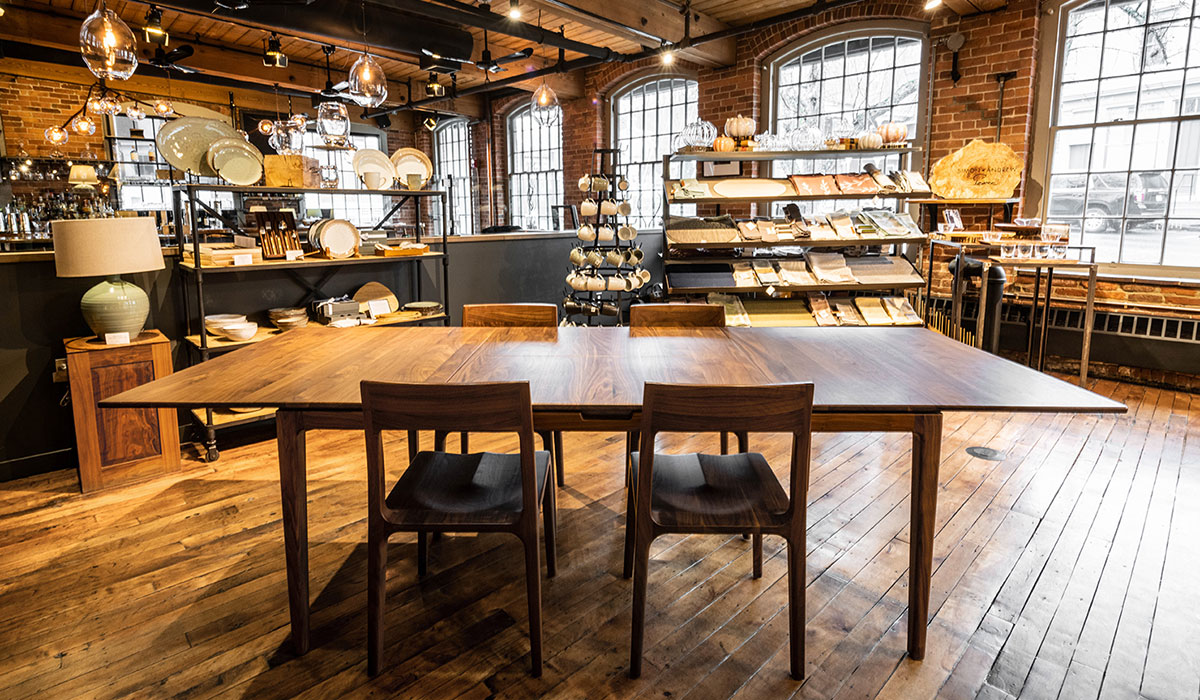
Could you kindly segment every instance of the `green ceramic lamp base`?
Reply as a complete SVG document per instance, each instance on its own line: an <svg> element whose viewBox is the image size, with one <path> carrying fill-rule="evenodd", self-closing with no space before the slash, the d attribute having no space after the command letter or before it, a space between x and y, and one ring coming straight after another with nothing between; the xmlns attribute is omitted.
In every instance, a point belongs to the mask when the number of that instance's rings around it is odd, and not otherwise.
<svg viewBox="0 0 1200 700"><path fill-rule="evenodd" d="M123 280L118 276L110 276L104 281L89 289L82 298L81 309L85 320L91 329L97 336L102 338L109 333L128 332L131 340L143 331L149 310L149 302L147 294L139 287Z"/></svg>

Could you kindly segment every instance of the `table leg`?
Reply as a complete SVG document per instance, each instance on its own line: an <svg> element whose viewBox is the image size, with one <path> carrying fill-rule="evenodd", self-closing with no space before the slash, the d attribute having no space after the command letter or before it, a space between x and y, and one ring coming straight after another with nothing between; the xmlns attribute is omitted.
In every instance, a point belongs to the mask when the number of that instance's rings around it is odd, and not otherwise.
<svg viewBox="0 0 1200 700"><path fill-rule="evenodd" d="M988 298L987 294L988 288L988 282L991 264L988 260L984 260L982 264L980 288L975 332L976 334L976 348L984 349L985 311L987 307Z"/></svg>
<svg viewBox="0 0 1200 700"><path fill-rule="evenodd" d="M910 542L908 653L911 658L918 660L924 658L932 571L933 545L935 527L942 430L941 413L919 415L914 418Z"/></svg>
<svg viewBox="0 0 1200 700"><path fill-rule="evenodd" d="M1033 352L1035 344L1035 323L1038 311L1039 300L1041 284L1041 267L1035 268L1035 282L1031 304L1030 314L1027 321L1027 348L1026 365L1033 368Z"/></svg>
<svg viewBox="0 0 1200 700"><path fill-rule="evenodd" d="M1044 301L1042 307L1037 369L1044 372L1045 360L1045 352L1048 324L1052 298L1052 289L1054 268L1048 266L1046 276L1046 292Z"/></svg>
<svg viewBox="0 0 1200 700"><path fill-rule="evenodd" d="M1086 387L1089 365L1091 338L1094 325L1094 304L1097 273L1097 267L1093 264L1089 271L1088 283L1081 354L1080 371L1080 385Z"/></svg>
<svg viewBox="0 0 1200 700"><path fill-rule="evenodd" d="M277 442L279 463L289 608L293 648L298 655L306 654L309 647L309 595L306 460L306 435L302 413L296 411L280 410L276 414Z"/></svg>

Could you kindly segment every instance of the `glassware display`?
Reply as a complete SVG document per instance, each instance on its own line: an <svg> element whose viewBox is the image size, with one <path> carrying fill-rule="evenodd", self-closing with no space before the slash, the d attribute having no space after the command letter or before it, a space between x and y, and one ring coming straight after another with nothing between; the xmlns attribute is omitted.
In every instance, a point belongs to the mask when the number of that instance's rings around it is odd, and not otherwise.
<svg viewBox="0 0 1200 700"><path fill-rule="evenodd" d="M788 142L791 149L799 151L818 150L823 149L825 144L821 130L811 123L804 121L787 133Z"/></svg>
<svg viewBox="0 0 1200 700"><path fill-rule="evenodd" d="M80 30L79 38L80 50L84 61L89 70L98 78L113 80L126 80L132 76L138 65L135 37L129 27L101 0L96 10L84 20Z"/></svg>
<svg viewBox="0 0 1200 700"><path fill-rule="evenodd" d="M323 102L318 106L317 125L317 130L326 145L336 147L344 147L348 144L350 131L350 122L346 106L339 102Z"/></svg>
<svg viewBox="0 0 1200 700"><path fill-rule="evenodd" d="M303 148L303 136L305 132L303 128L296 127L288 122L275 122L273 131L268 140L269 145L282 155L299 155Z"/></svg>
<svg viewBox="0 0 1200 700"><path fill-rule="evenodd" d="M690 147L707 149L711 147L714 140L718 134L716 127L710 122L702 120L691 123L685 126L681 133L685 145Z"/></svg>
<svg viewBox="0 0 1200 700"><path fill-rule="evenodd" d="M1018 243L1016 246L1016 254L1019 259L1029 259L1032 257L1034 245L1028 243Z"/></svg>
<svg viewBox="0 0 1200 700"><path fill-rule="evenodd" d="M327 189L334 189L338 187L339 181L339 176L338 169L336 165L329 164L321 166L319 171L320 177L320 187Z"/></svg>
<svg viewBox="0 0 1200 700"><path fill-rule="evenodd" d="M1016 244L1008 243L1002 243L1001 246L1001 258L1013 258L1017 247Z"/></svg>
<svg viewBox="0 0 1200 700"><path fill-rule="evenodd" d="M386 77L382 69L374 58L363 52L351 68L348 79L349 85L349 95L354 102L363 107L376 107L383 103L388 95Z"/></svg>

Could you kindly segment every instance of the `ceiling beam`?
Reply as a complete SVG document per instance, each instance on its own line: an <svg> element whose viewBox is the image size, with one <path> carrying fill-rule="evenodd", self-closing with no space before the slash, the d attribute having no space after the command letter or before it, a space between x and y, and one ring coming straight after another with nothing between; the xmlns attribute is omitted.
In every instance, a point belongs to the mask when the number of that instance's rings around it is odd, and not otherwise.
<svg viewBox="0 0 1200 700"><path fill-rule="evenodd" d="M673 3L654 0L525 0L530 4L551 13L620 38L635 42L646 48L657 48L662 40L672 44L684 38L685 17ZM729 38L699 45L680 52L682 57L703 65L716 67L734 65L735 59L736 39ZM695 37L726 29L728 26L702 13L692 11L689 29L690 36Z"/></svg>

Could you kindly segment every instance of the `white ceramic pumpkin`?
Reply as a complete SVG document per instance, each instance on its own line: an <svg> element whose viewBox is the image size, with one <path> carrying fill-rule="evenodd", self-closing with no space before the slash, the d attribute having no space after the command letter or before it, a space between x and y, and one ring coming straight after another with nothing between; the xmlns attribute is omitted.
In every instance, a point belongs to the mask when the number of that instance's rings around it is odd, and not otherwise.
<svg viewBox="0 0 1200 700"><path fill-rule="evenodd" d="M736 139L745 139L753 137L756 132L757 121L750 117L745 117L740 114L735 117L728 118L725 123L725 134Z"/></svg>
<svg viewBox="0 0 1200 700"><path fill-rule="evenodd" d="M879 126L877 132L882 138L884 144L893 144L903 142L907 136L907 127L904 123L889 122Z"/></svg>
<svg viewBox="0 0 1200 700"><path fill-rule="evenodd" d="M857 138L858 147L861 149L878 149L882 147L884 142L883 138L879 133L867 131L860 134Z"/></svg>

